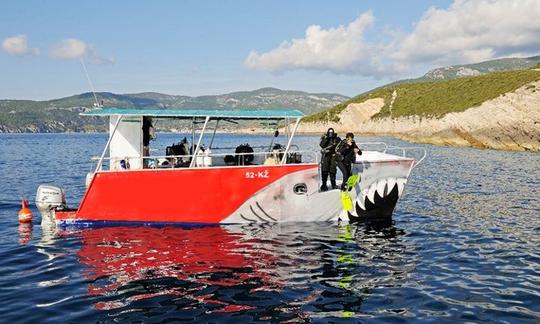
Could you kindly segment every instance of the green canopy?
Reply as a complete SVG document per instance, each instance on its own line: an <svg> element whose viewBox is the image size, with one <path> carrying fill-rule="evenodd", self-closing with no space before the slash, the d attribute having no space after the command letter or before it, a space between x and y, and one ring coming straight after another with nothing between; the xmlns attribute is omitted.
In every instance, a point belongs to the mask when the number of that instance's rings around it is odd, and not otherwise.
<svg viewBox="0 0 540 324"><path fill-rule="evenodd" d="M82 113L80 115L89 116L110 116L114 115L135 116L163 117L168 118L175 118L188 119L196 117L209 117L215 119L275 119L300 118L305 115L299 110L282 108L264 109L249 108L241 109L165 109L141 109L112 107L110 108L104 108L96 109Z"/></svg>

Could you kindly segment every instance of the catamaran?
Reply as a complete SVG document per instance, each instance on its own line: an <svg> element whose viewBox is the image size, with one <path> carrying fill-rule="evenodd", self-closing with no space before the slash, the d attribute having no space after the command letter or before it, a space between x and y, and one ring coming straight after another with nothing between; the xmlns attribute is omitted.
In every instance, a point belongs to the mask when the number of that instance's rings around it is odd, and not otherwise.
<svg viewBox="0 0 540 324"><path fill-rule="evenodd" d="M283 222L344 221L364 219L390 219L412 171L425 157L426 152L417 160L407 154L414 148L395 148L382 143L358 143L363 152L352 166L352 174L358 179L346 194L354 204L344 209L343 194L340 190L321 191L319 152L304 150L293 144L298 126L304 114L294 109L199 109L157 109L97 108L81 115L109 117L109 138L95 168L86 178L86 190L78 207L73 209L66 206L64 189L48 184L40 185L36 195L36 203L45 220L61 224L128 223L182 223L193 224ZM234 147L220 147L215 144L216 133L224 124L235 127L239 122L250 125L258 122L276 126L275 132L269 135L269 145L257 147L245 143ZM164 156L152 156L147 146L152 127L149 120L166 119L191 124L191 142L187 139L166 148ZM286 142L281 144L276 142L280 127L286 130ZM370 150L374 145L379 148Z"/></svg>

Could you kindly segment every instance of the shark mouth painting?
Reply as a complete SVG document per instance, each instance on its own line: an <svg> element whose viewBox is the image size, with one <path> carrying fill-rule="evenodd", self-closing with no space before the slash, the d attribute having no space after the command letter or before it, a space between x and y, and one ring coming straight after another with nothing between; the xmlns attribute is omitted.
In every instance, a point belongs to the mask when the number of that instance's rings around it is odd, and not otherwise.
<svg viewBox="0 0 540 324"><path fill-rule="evenodd" d="M382 179L372 183L366 188L359 190L355 202L355 206L354 210L348 213L350 220L383 219L391 218L394 209L397 203L399 198L403 193L404 188L407 182L407 178L396 178L392 177L390 178Z"/></svg>

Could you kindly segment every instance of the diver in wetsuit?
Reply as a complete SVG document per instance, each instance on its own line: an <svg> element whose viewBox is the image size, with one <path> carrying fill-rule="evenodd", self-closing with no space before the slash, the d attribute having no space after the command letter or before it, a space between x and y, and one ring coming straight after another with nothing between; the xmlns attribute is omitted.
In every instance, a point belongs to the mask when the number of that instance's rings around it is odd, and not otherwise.
<svg viewBox="0 0 540 324"><path fill-rule="evenodd" d="M341 140L335 132L333 128L328 128L327 133L322 136L320 144L322 156L321 160L321 164L322 182L321 191L328 191L327 183L328 177L330 174L330 178L332 189L337 189L336 179L337 167L333 157L335 153L335 147Z"/></svg>
<svg viewBox="0 0 540 324"><path fill-rule="evenodd" d="M142 128L143 132L143 156L149 156L149 143L152 138L153 128L152 121L150 117L143 116L143 124Z"/></svg>
<svg viewBox="0 0 540 324"><path fill-rule="evenodd" d="M350 132L346 134L346 138L342 141L336 146L336 153L334 157L336 161L337 166L343 174L343 181L341 186L341 190L345 190L348 178L352 175L352 170L351 172L352 165L356 160L356 154L362 155L362 152L356 144L354 140L354 134Z"/></svg>

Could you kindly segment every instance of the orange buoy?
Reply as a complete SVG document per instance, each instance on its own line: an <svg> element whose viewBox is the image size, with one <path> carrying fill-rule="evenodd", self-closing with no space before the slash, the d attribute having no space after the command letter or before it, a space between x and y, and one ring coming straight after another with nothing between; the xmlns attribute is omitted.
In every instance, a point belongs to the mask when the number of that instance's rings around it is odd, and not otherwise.
<svg viewBox="0 0 540 324"><path fill-rule="evenodd" d="M30 223L32 220L32 214L31 210L27 207L27 203L26 199L23 198L21 204L23 205L18 213L19 222L22 223Z"/></svg>

